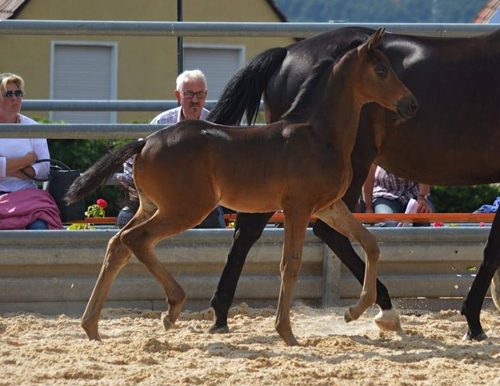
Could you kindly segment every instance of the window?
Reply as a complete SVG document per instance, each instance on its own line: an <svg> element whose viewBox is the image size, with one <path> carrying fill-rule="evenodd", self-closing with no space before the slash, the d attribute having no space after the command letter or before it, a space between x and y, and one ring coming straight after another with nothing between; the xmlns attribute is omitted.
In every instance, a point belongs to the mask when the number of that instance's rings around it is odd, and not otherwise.
<svg viewBox="0 0 500 386"><path fill-rule="evenodd" d="M245 58L244 46L204 45L198 45L186 44L184 47L184 70L200 69L206 75L208 86L208 94L207 99L212 100L217 100L226 84L240 67L243 66Z"/></svg>
<svg viewBox="0 0 500 386"><path fill-rule="evenodd" d="M117 45L113 43L89 42L52 42L51 80L50 98L56 100L109 100L116 99L117 90ZM62 120L73 123L116 123L116 112L98 111L52 111L49 118L54 121Z"/></svg>

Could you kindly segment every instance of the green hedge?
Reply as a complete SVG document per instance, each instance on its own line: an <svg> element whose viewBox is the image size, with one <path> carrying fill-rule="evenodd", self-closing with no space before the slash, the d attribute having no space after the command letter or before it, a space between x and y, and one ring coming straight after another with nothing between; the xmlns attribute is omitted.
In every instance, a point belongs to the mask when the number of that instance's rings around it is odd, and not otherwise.
<svg viewBox="0 0 500 386"><path fill-rule="evenodd" d="M460 187L439 187L433 186L431 189L431 199L435 206L437 212L446 213L471 213L478 209L485 204L491 205L500 194L500 188L499 184L487 184L485 185L480 185Z"/></svg>
<svg viewBox="0 0 500 386"><path fill-rule="evenodd" d="M115 148L130 141L129 139L121 140L95 139L87 140L57 139L48 139L48 144L51 158L59 160L65 163L73 169L78 169L84 172L99 159ZM106 199L108 205L106 212L106 216L116 216L121 208L121 204L125 196L125 190L120 186L106 186L89 195L84 199L87 206L95 203L98 198ZM45 119L39 119L35 117L33 119L40 123L53 123ZM64 124L63 121L58 123Z"/></svg>

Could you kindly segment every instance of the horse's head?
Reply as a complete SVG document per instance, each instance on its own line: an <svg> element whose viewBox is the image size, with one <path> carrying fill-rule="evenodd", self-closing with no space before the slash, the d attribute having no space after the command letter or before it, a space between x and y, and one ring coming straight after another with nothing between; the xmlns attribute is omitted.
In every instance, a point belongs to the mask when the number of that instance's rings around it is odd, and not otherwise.
<svg viewBox="0 0 500 386"><path fill-rule="evenodd" d="M385 28L380 28L362 44L357 48L358 66L358 78L357 90L364 103L375 102L388 109L397 113L403 118L407 119L412 117L416 112L418 108L418 103L416 99L413 95L399 79L392 68L388 59L377 47L381 40L385 32Z"/></svg>

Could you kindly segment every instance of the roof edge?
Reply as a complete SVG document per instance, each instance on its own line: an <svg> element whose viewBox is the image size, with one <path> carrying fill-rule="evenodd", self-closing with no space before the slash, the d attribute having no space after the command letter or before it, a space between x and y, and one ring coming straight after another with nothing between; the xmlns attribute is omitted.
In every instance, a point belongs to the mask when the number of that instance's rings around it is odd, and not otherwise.
<svg viewBox="0 0 500 386"><path fill-rule="evenodd" d="M288 22L288 20L284 13L281 10L276 4L274 1L275 0L266 0L266 1L278 17L279 18L281 22Z"/></svg>

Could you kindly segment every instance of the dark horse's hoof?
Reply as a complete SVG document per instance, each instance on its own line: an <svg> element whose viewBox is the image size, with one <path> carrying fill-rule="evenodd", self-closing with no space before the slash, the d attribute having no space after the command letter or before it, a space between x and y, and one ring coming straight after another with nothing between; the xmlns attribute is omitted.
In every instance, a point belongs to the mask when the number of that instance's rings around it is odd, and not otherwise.
<svg viewBox="0 0 500 386"><path fill-rule="evenodd" d="M229 333L229 329L227 325L221 326L219 326L214 323L207 331L208 333L217 334L222 334Z"/></svg>
<svg viewBox="0 0 500 386"><path fill-rule="evenodd" d="M486 334L482 331L478 334L473 335L469 330L463 337L462 340L465 341L469 341L474 340L480 342L478 341L482 341L488 338Z"/></svg>

